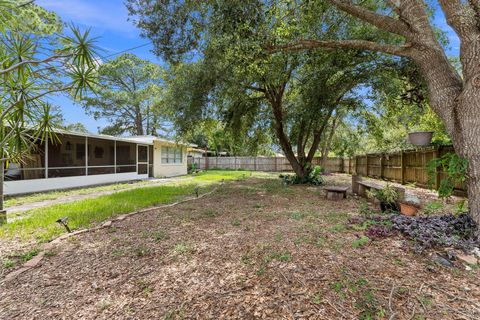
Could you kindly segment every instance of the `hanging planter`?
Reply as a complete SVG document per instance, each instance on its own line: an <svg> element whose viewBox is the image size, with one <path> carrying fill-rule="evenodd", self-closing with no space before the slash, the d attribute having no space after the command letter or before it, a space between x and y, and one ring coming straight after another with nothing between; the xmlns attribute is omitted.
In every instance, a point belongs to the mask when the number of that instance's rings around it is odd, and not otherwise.
<svg viewBox="0 0 480 320"><path fill-rule="evenodd" d="M412 132L408 134L408 139L410 143L416 146L426 146L430 144L432 140L433 135L433 131L418 131L416 132Z"/></svg>

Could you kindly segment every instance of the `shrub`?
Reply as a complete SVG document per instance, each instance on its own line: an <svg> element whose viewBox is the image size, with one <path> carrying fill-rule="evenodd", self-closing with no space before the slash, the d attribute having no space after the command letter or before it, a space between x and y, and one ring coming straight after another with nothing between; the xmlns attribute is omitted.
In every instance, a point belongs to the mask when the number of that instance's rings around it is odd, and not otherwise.
<svg viewBox="0 0 480 320"><path fill-rule="evenodd" d="M439 168L448 175L441 180L438 191L439 197L444 198L450 197L454 190L456 185L465 181L468 162L465 158L461 157L454 153L445 153L442 157L433 159L427 163L428 184L431 189L435 183L435 181L438 167Z"/></svg>
<svg viewBox="0 0 480 320"><path fill-rule="evenodd" d="M322 176L321 177L321 172L322 170L320 166L316 166L312 169L310 169L310 172L302 178L297 175L291 175L281 174L280 177L286 184L303 184L320 185L324 184L324 180ZM307 164L306 169L308 172L309 164L308 166Z"/></svg>

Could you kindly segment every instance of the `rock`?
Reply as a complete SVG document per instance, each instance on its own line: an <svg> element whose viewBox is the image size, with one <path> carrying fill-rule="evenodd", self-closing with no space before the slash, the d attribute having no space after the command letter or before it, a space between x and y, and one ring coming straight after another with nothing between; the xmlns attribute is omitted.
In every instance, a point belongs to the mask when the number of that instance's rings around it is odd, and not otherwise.
<svg viewBox="0 0 480 320"><path fill-rule="evenodd" d="M466 267L465 265L465 270L468 271L472 271L472 268L471 267L467 265Z"/></svg>
<svg viewBox="0 0 480 320"><path fill-rule="evenodd" d="M432 258L432 261L442 266L449 267L453 267L453 264L448 260L438 255L434 255Z"/></svg>
<svg viewBox="0 0 480 320"><path fill-rule="evenodd" d="M449 251L446 251L446 253L448 260L452 261L456 259L457 255L455 252L456 251L451 250L447 250Z"/></svg>
<svg viewBox="0 0 480 320"><path fill-rule="evenodd" d="M477 247L473 249L472 253L476 256L477 256L478 259L480 259L480 248Z"/></svg>
<svg viewBox="0 0 480 320"><path fill-rule="evenodd" d="M404 202L413 206L417 207L417 208L421 206L421 201L417 196L410 194L406 194L404 198Z"/></svg>
<svg viewBox="0 0 480 320"><path fill-rule="evenodd" d="M470 265L474 265L478 264L478 260L476 256L474 255L468 255L458 254L457 257L457 259L466 263Z"/></svg>

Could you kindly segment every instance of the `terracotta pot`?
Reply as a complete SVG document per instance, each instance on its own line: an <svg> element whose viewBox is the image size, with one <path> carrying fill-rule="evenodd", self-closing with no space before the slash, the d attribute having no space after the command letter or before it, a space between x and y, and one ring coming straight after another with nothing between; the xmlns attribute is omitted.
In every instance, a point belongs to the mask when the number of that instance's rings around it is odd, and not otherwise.
<svg viewBox="0 0 480 320"><path fill-rule="evenodd" d="M417 214L418 210L418 208L412 205L404 203L400 203L400 210L403 215L410 216L414 216Z"/></svg>
<svg viewBox="0 0 480 320"><path fill-rule="evenodd" d="M433 133L433 131L419 131L417 132L412 132L408 134L408 139L411 144L418 146L425 146L430 144L432 139Z"/></svg>

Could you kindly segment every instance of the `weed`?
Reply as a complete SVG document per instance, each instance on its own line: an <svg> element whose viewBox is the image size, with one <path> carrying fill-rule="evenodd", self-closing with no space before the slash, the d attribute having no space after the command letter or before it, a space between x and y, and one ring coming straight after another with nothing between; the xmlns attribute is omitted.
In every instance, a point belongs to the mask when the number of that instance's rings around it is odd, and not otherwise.
<svg viewBox="0 0 480 320"><path fill-rule="evenodd" d="M193 252L193 247L190 245L186 243L179 243L175 245L174 250L177 254L183 255L188 254L192 252Z"/></svg>
<svg viewBox="0 0 480 320"><path fill-rule="evenodd" d="M148 252L148 249L142 246L140 246L136 248L135 247L134 252L135 256L139 258L142 257L146 256Z"/></svg>
<svg viewBox="0 0 480 320"><path fill-rule="evenodd" d="M361 236L361 237L357 239L352 242L352 247L357 248L359 248L365 246L370 240L371 239L366 236Z"/></svg>
<svg viewBox="0 0 480 320"><path fill-rule="evenodd" d="M294 212L291 214L291 218L298 221L299 220L301 220L303 216L300 212Z"/></svg>
<svg viewBox="0 0 480 320"><path fill-rule="evenodd" d="M7 268L12 268L15 264L14 260L6 259L2 261L2 264L4 268L9 269Z"/></svg>
<svg viewBox="0 0 480 320"><path fill-rule="evenodd" d="M338 224L334 225L328 229L329 231L333 233L337 233L344 232L346 230L346 226L342 224Z"/></svg>
<svg viewBox="0 0 480 320"><path fill-rule="evenodd" d="M208 209L204 211L203 214L208 217L214 217L218 215L218 213L213 209Z"/></svg>
<svg viewBox="0 0 480 320"><path fill-rule="evenodd" d="M232 226L237 226L237 227L241 225L241 224L240 220L236 219L235 219L231 222Z"/></svg>
<svg viewBox="0 0 480 320"><path fill-rule="evenodd" d="M321 303L321 299L322 297L320 293L316 293L312 299L312 303L317 304L315 305L320 305Z"/></svg>
<svg viewBox="0 0 480 320"><path fill-rule="evenodd" d="M266 270L267 269L263 266L262 266L257 270L256 274L259 276L261 276L265 274Z"/></svg>
<svg viewBox="0 0 480 320"><path fill-rule="evenodd" d="M36 248L29 251L21 253L19 252L13 254L12 257L14 257L18 258L24 262L26 262L30 260L37 255L40 251L40 250Z"/></svg>
<svg viewBox="0 0 480 320"><path fill-rule="evenodd" d="M275 240L278 242L280 242L283 238L282 232L279 230L278 229L275 233Z"/></svg>
<svg viewBox="0 0 480 320"><path fill-rule="evenodd" d="M124 251L123 249L119 248L115 248L112 250L112 254L117 257L123 256L125 252Z"/></svg>
<svg viewBox="0 0 480 320"><path fill-rule="evenodd" d="M444 206L441 202L435 201L434 201L426 204L423 210L425 214L429 215L434 214L443 209L444 207Z"/></svg>
<svg viewBox="0 0 480 320"><path fill-rule="evenodd" d="M164 240L169 239L169 235L164 231L162 230L158 231L157 231L152 234L152 238L156 241L160 241Z"/></svg>

